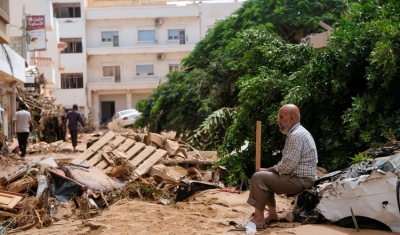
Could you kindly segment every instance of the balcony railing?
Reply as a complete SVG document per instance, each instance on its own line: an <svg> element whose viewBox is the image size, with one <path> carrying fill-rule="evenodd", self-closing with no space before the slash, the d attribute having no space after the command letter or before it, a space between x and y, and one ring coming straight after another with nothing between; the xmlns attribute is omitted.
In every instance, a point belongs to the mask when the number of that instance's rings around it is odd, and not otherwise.
<svg viewBox="0 0 400 235"><path fill-rule="evenodd" d="M31 59L34 65L38 66L47 67L53 67L54 62L53 64L52 58L42 57L31 57Z"/></svg>
<svg viewBox="0 0 400 235"><path fill-rule="evenodd" d="M0 20L4 22L5 24L9 24L10 23L9 10L9 0L0 0Z"/></svg>

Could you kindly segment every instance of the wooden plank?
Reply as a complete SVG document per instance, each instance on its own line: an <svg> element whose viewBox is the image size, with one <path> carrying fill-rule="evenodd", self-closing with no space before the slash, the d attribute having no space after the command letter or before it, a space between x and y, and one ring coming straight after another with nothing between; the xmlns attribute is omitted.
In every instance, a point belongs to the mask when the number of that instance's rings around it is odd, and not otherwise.
<svg viewBox="0 0 400 235"><path fill-rule="evenodd" d="M97 167L102 170L106 168L110 165L107 161L103 159L103 160L96 165L96 167Z"/></svg>
<svg viewBox="0 0 400 235"><path fill-rule="evenodd" d="M104 153L108 153L112 151L113 149L111 146L107 145L106 145L100 150Z"/></svg>
<svg viewBox="0 0 400 235"><path fill-rule="evenodd" d="M122 152L125 152L135 144L135 141L132 139L127 138L123 144L118 147L118 150Z"/></svg>
<svg viewBox="0 0 400 235"><path fill-rule="evenodd" d="M146 146L146 148L144 150L131 160L131 164L135 167L139 165L142 162L148 158L151 154L155 152L156 148L153 146Z"/></svg>
<svg viewBox="0 0 400 235"><path fill-rule="evenodd" d="M93 156L95 153L109 141L113 138L115 137L115 133L111 132L109 132L91 146L84 152L72 161L73 164L79 164Z"/></svg>
<svg viewBox="0 0 400 235"><path fill-rule="evenodd" d="M95 166L101 169L105 169L106 168L113 163L113 161L110 156L106 153L103 153L102 155L104 159Z"/></svg>
<svg viewBox="0 0 400 235"><path fill-rule="evenodd" d="M112 164L114 162L110 156L109 157L108 153L103 152L103 154L102 154L105 160L110 164Z"/></svg>
<svg viewBox="0 0 400 235"><path fill-rule="evenodd" d="M95 156L94 156L90 159L83 162L82 164L90 166L92 166L96 165L97 162L101 161L102 157L102 153L101 152L97 152Z"/></svg>
<svg viewBox="0 0 400 235"><path fill-rule="evenodd" d="M112 153L113 153L115 157L119 158L123 158L127 159L127 156L123 153L125 152L122 152L116 149L117 150L112 151Z"/></svg>
<svg viewBox="0 0 400 235"><path fill-rule="evenodd" d="M127 157L127 159L131 159L134 155L141 151L146 146L145 144L140 142L136 142L136 143L132 148L128 150L125 154Z"/></svg>
<svg viewBox="0 0 400 235"><path fill-rule="evenodd" d="M167 155L167 151L166 151L162 149L157 149L154 154L153 154L145 161L139 166L135 169L135 173L140 176L148 172L153 165L159 161L159 160Z"/></svg>
<svg viewBox="0 0 400 235"><path fill-rule="evenodd" d="M117 136L109 145L114 149L115 147L116 149L118 145L119 146L126 138L122 136Z"/></svg>

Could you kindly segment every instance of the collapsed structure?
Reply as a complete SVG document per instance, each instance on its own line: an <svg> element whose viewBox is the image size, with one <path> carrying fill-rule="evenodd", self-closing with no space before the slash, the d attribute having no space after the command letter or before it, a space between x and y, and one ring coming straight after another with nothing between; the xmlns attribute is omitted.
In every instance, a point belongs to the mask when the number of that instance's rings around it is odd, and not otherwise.
<svg viewBox="0 0 400 235"><path fill-rule="evenodd" d="M100 212L99 208L104 208L123 197L135 197L166 204L184 200L196 191L214 188L218 188L220 184L211 182L213 178L219 181L223 179L225 169L216 167L213 176L211 171L201 170L210 168L217 159L215 152L186 151L191 148L186 143L176 140L172 140L160 135L152 133L144 134L118 134L110 132L103 135L94 134L92 141L87 144L88 148L76 158L70 159L54 159L50 157L31 163L10 175L0 178L0 209L0 214L3 218L1 226L6 227L12 233L29 229L33 227L41 228L51 226L51 224L66 216L65 208L69 209L67 217L73 214L79 218L88 218Z"/></svg>

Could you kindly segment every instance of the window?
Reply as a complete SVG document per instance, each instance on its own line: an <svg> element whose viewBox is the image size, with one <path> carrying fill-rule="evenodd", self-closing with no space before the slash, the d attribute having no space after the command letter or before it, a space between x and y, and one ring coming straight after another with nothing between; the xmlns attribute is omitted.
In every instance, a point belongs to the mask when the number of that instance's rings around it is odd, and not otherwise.
<svg viewBox="0 0 400 235"><path fill-rule="evenodd" d="M154 41L156 40L155 35L155 30L139 30L138 33L138 41Z"/></svg>
<svg viewBox="0 0 400 235"><path fill-rule="evenodd" d="M137 76L141 76L154 75L154 65L137 65L136 68L136 74Z"/></svg>
<svg viewBox="0 0 400 235"><path fill-rule="evenodd" d="M170 64L169 67L169 72L171 72L178 71L182 69L180 64Z"/></svg>
<svg viewBox="0 0 400 235"><path fill-rule="evenodd" d="M112 77L114 78L114 82L118 83L121 82L120 70L120 66L103 66L103 77Z"/></svg>
<svg viewBox="0 0 400 235"><path fill-rule="evenodd" d="M114 47L118 47L119 45L119 32L117 31L103 31L105 32L101 32L101 40L104 44L104 42L108 42L112 43Z"/></svg>
<svg viewBox="0 0 400 235"><path fill-rule="evenodd" d="M176 29L172 29L174 30L168 30L168 40L179 40L180 45L181 44L185 44L186 40L185 39L186 35L185 37L185 30L181 29L180 30Z"/></svg>
<svg viewBox="0 0 400 235"><path fill-rule="evenodd" d="M53 5L53 12L55 17L58 18L80 18L81 16L81 10L80 3L56 3L54 4Z"/></svg>
<svg viewBox="0 0 400 235"><path fill-rule="evenodd" d="M68 47L61 52L62 53L81 53L83 52L82 45L82 39L80 38L62 38L59 40L68 44Z"/></svg>
<svg viewBox="0 0 400 235"><path fill-rule="evenodd" d="M61 89L72 89L83 88L83 74L81 73L77 73L75 74L61 74Z"/></svg>

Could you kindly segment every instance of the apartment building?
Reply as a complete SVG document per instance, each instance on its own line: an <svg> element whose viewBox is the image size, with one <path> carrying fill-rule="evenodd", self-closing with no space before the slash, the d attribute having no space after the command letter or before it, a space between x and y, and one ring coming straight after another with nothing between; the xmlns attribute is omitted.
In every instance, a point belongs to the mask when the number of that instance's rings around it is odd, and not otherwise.
<svg viewBox="0 0 400 235"><path fill-rule="evenodd" d="M60 103L68 107L75 103L79 105L85 115L97 122L106 122L117 111L133 108L140 99L146 99L159 84L165 81L165 76L168 72L181 69L181 60L188 55L205 35L208 29L214 26L215 21L223 19L240 7L241 3L232 1L228 2L211 3L183 2L168 2L164 0L85 0L53 0L53 12L58 21L60 29L60 41L68 43L68 48L60 54L61 63L65 69L61 72L61 89L50 91Z"/></svg>
<svg viewBox="0 0 400 235"><path fill-rule="evenodd" d="M11 138L12 132L12 119L13 115L16 111L16 87L18 84L22 84L26 82L25 70L26 64L24 59L8 45L10 42L10 16L11 18L10 9L10 4L11 0L0 0L0 95L1 93L0 102L0 114L1 130L4 135Z"/></svg>
<svg viewBox="0 0 400 235"><path fill-rule="evenodd" d="M53 6L51 1L47 0L10 0L10 6L14 13L11 18L10 37L10 46L14 48L26 61L29 66L26 75L26 81L23 87L28 90L33 91L29 88L34 88L35 79L39 74L43 74L47 84L41 88L41 92L46 96L51 97L50 93L51 91L60 89L60 73L63 69L60 63L60 52L67 47L66 43L59 41L59 28L57 19L53 15ZM44 16L45 34L46 40L44 49L38 50L32 50L29 44L34 43L28 36L27 31L26 18L32 16L39 16L37 15Z"/></svg>
<svg viewBox="0 0 400 235"><path fill-rule="evenodd" d="M202 2L189 1L167 2L167 0L12 0L12 8L17 14L13 18L10 33L14 48L19 51L29 64L38 69L39 73L44 73L48 83L42 92L47 96L55 98L57 103L69 108L74 104L78 104L81 112L87 117L98 123L105 122L117 111L133 108L140 99L146 99L156 87L165 81L165 75L172 71L181 69L181 60L188 55L205 35L208 29L213 27L215 21L224 19L241 6L241 2L234 0L212 2L207 0ZM47 44L45 50L32 52L26 51L26 42L23 29L19 26L23 26L25 18L30 15L44 15L46 23L46 34ZM28 77L27 85L33 81Z"/></svg>

